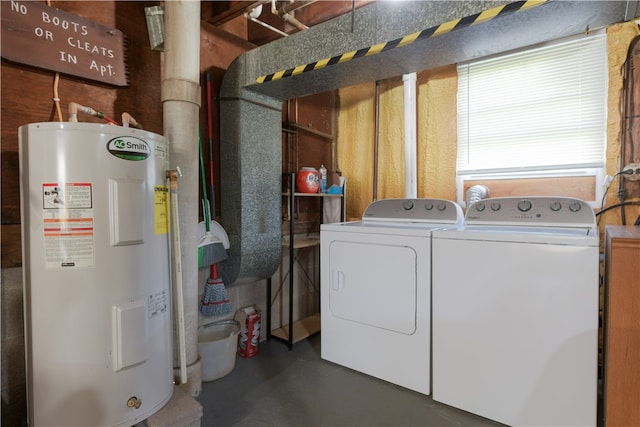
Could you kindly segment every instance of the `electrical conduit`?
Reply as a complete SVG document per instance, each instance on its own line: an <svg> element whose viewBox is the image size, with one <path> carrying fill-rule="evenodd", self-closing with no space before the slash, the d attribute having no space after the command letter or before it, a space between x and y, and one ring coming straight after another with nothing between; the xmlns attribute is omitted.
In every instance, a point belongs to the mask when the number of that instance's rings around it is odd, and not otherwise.
<svg viewBox="0 0 640 427"><path fill-rule="evenodd" d="M404 138L405 142L404 146L405 150L405 198L417 198L417 156L416 151L417 147L416 134L416 117L417 113L416 92L416 84L417 78L415 72L403 75L404 99Z"/></svg>
<svg viewBox="0 0 640 427"><path fill-rule="evenodd" d="M373 197L372 201L376 201L378 197L377 191L378 189L378 182L379 160L379 144L380 122L380 81L378 80L375 84L375 93L374 104L375 108L374 123L374 132L373 175Z"/></svg>

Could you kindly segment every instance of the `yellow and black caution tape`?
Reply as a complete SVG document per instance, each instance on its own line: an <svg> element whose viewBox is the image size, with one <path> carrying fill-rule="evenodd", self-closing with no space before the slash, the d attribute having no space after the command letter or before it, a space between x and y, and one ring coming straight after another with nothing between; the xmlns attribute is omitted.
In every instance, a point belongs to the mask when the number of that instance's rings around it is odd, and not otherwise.
<svg viewBox="0 0 640 427"><path fill-rule="evenodd" d="M493 19L497 17L538 6L546 2L548 0L528 0L524 1L519 1L500 6L459 19L454 20L394 40L377 44L372 46L329 58L322 59L315 62L276 72L271 74L258 77L255 81L260 84L281 79L286 77L298 75L307 72L324 68L330 65L346 62L356 58L375 55L391 49L408 45L418 40L422 40L441 35L463 28Z"/></svg>

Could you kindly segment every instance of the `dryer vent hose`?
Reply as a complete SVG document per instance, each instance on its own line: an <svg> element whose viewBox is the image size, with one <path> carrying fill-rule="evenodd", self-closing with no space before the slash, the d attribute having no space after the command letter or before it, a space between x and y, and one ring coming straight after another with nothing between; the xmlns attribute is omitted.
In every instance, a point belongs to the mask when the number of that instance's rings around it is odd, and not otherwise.
<svg viewBox="0 0 640 427"><path fill-rule="evenodd" d="M474 185L467 190L466 195L466 205L467 207L476 202L485 199L489 196L489 188L484 185Z"/></svg>

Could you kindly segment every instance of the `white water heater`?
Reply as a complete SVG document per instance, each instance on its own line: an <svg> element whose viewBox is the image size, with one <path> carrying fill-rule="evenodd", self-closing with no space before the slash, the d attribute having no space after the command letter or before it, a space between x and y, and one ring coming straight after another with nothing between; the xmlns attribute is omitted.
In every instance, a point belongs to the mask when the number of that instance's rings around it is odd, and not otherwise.
<svg viewBox="0 0 640 427"><path fill-rule="evenodd" d="M28 414L30 426L131 426L147 418L161 408L172 396L172 334L169 254L168 189L165 175L168 168L168 145L165 137L142 130L101 124L48 122L20 126L19 134Z"/></svg>

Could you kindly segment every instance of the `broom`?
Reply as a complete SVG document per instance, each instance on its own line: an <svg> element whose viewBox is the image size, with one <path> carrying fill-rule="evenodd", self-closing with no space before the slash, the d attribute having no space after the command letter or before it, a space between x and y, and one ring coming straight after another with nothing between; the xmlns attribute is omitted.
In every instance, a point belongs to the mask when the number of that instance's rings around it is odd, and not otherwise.
<svg viewBox="0 0 640 427"><path fill-rule="evenodd" d="M215 195L213 185L213 131L211 107L211 84L209 72L207 72L207 93L209 149L210 167L211 197L207 200L205 172L203 153L203 143L200 127L199 130L199 152L200 170L203 198L203 216L205 216L205 235L201 239L198 246L198 262L199 268L216 264L228 258L227 253L223 245L217 237L213 236L210 232L210 222L212 219L211 214L215 215Z"/></svg>
<svg viewBox="0 0 640 427"><path fill-rule="evenodd" d="M206 244L203 248L203 254L202 258L199 251L199 262L207 262L211 259L210 268L210 276L207 280L200 302L200 311L203 315L210 316L218 316L230 313L232 311L232 307L228 297L226 289L222 280L219 275L217 262L226 259L226 251L219 240L217 245ZM206 185L202 147L202 140L200 136L199 140L200 162L200 167L203 192L203 211L205 219L205 236L210 234L210 206L207 199ZM220 247L224 253L224 258L221 259L215 252L219 252Z"/></svg>
<svg viewBox="0 0 640 427"><path fill-rule="evenodd" d="M211 213L209 203L207 199L206 186L202 145L202 140L199 133L199 142L200 170L203 196L202 205L205 227L205 233L198 242L198 267L200 268L221 262L228 258L227 253L223 244L216 236L211 233Z"/></svg>

